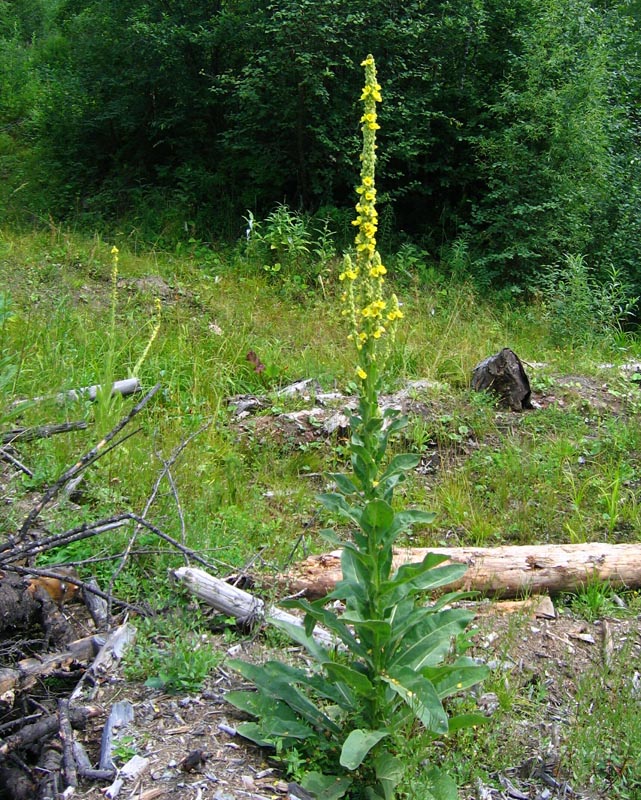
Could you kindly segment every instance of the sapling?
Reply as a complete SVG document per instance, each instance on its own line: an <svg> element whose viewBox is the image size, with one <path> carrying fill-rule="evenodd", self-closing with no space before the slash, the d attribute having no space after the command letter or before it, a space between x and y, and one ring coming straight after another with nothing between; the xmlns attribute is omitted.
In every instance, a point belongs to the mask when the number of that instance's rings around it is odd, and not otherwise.
<svg viewBox="0 0 641 800"><path fill-rule="evenodd" d="M486 670L457 652L457 641L471 620L471 613L451 604L462 596L445 588L464 573L465 566L445 563L446 557L430 553L421 563L392 568L393 545L399 535L417 524L429 524L435 515L416 509L394 509L394 489L417 464L420 457L404 453L388 458L388 442L407 422L396 409L381 410L379 400L385 367L393 343L395 327L403 316L397 297L385 294L385 269L375 243L378 225L375 184L377 105L382 99L372 55L364 59L365 84L361 97L363 143L354 253L345 257L341 273L343 313L349 318L359 399L357 410L350 416L351 436L349 446L352 472L332 475L336 490L319 497L323 507L350 527L350 537L344 542L332 529L321 532L327 541L342 548L342 579L330 595L313 603L301 598L285 604L305 613L305 629L271 620L309 653L314 667L301 668L275 660L258 665L235 661L230 664L258 690L228 692L227 700L257 720L239 724L238 733L260 745L274 748L288 765L296 764L296 776L307 790L321 799L332 800L346 794L391 800L404 779L403 741L419 727L433 739L481 721L477 715L448 717L442 700L479 682ZM439 771L428 750L422 779L425 799L456 800L455 782ZM329 630L340 645L332 649L319 645L311 635L317 623Z"/></svg>

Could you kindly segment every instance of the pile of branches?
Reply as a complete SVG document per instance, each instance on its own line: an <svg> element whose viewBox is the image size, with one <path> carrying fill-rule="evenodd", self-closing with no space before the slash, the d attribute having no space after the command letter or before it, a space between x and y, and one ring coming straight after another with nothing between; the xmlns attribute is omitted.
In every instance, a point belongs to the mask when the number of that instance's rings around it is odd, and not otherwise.
<svg viewBox="0 0 641 800"><path fill-rule="evenodd" d="M44 491L15 530L0 545L0 658L5 666L0 669L0 796L13 800L52 800L73 795L80 780L114 781L108 795L115 798L128 769L117 771L112 760L110 731L131 717L131 703L116 703L109 711L96 702L98 688L109 676L135 632L125 619L131 613L147 617L155 611L145 603L135 604L115 596L114 583L128 561L136 552L135 543L140 531L148 531L182 555L187 565L193 561L209 569L216 569L211 562L161 530L146 518L165 477L174 493L184 534L182 512L170 469L189 442L211 423L204 425L176 448L169 459L165 460L143 511L139 515L130 511L83 524L61 532L51 532L39 523L42 512L61 496L68 496L87 468L138 431L123 431L159 391L160 383L151 389L104 437ZM35 564L56 549L127 526L132 531L113 571L109 586L101 587L94 576L81 579L77 562L43 568ZM11 464L14 469L32 475L15 448L21 442L88 427L84 421L30 428L20 428L0 433L0 459ZM76 732L83 729L94 717L106 717L99 761L92 764ZM94 633L78 638L67 603L83 600ZM58 686L66 687L55 695L46 688L46 678L55 678ZM140 765L133 764L128 771L130 778Z"/></svg>

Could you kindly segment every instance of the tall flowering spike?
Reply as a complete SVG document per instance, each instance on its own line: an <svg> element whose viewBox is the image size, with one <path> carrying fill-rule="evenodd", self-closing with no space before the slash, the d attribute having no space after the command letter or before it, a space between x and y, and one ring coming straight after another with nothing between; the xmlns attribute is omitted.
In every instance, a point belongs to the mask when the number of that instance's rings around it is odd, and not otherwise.
<svg viewBox="0 0 641 800"><path fill-rule="evenodd" d="M344 313L349 319L351 324L350 340L355 344L358 354L356 373L362 382L368 382L370 391L376 388L377 379L392 345L394 324L402 317L396 297L385 298L383 290L384 278L387 271L377 250L378 215L376 208L375 168L376 160L376 132L380 127L377 121L377 103L382 102L381 87L377 80L375 62L371 54L361 64L365 69L365 84L360 98L363 104L363 113L360 120L363 139L361 162L360 184L356 190L359 197L356 206L357 215L352 224L358 228L355 240L355 260L346 255L340 278L347 285L342 297L346 307Z"/></svg>

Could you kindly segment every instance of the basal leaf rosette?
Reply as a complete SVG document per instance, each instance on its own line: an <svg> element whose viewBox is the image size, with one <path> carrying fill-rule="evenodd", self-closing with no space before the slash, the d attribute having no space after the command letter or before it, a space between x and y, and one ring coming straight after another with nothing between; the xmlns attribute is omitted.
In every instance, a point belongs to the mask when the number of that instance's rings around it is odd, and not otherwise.
<svg viewBox="0 0 641 800"><path fill-rule="evenodd" d="M349 338L355 344L357 355L356 373L367 396L379 389L379 379L393 342L395 322L403 317L396 295L386 296L384 290L384 277L387 271L377 250L378 214L376 208L375 168L376 160L376 132L380 127L377 121L377 103L382 102L381 87L377 82L374 58L370 54L361 64L365 69L365 85L360 98L364 107L361 119L363 140L361 159L360 185L355 189L359 197L356 207L357 215L353 223L358 230L355 240L355 257L346 254L339 279L346 285L341 298L345 306L343 313L349 318L351 328Z"/></svg>

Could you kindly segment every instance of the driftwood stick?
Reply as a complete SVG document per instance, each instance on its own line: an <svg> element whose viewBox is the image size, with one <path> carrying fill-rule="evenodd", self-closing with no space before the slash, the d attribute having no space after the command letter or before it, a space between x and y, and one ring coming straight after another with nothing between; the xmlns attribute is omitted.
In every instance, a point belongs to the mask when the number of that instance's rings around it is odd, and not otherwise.
<svg viewBox="0 0 641 800"><path fill-rule="evenodd" d="M109 601L99 596L96 592L96 590L100 591L100 587L95 576L92 576L82 590L82 598L92 618L97 630L104 630L107 626L110 618L109 609Z"/></svg>
<svg viewBox="0 0 641 800"><path fill-rule="evenodd" d="M4 448L0 447L0 459L4 460L11 464L29 477L33 478L33 473L23 464L17 459L13 456Z"/></svg>
<svg viewBox="0 0 641 800"><path fill-rule="evenodd" d="M42 438L47 438L57 434L87 429L89 424L85 421L70 421L70 422L25 428L24 427L12 429L4 432L0 434L0 442L3 444L9 444L17 441L24 442Z"/></svg>
<svg viewBox="0 0 641 800"><path fill-rule="evenodd" d="M82 743L74 739L73 744L73 752L77 767L77 771L79 776L88 780L102 780L106 781L113 780L116 774L116 770L105 770L93 769L90 760Z"/></svg>
<svg viewBox="0 0 641 800"><path fill-rule="evenodd" d="M113 758L113 749L117 731L134 721L134 708L132 703L126 699L113 704L107 721L103 730L101 745L99 768L103 770L115 769Z"/></svg>
<svg viewBox="0 0 641 800"><path fill-rule="evenodd" d="M44 744L38 761L37 772L39 774L38 785L37 800L56 800L60 797L61 791L62 744L56 739Z"/></svg>
<svg viewBox="0 0 641 800"><path fill-rule="evenodd" d="M101 384L64 391L54 395L43 396L15 401L11 406L12 409L18 408L23 405L54 400L60 403L68 401L75 401L83 399L95 400L104 387ZM129 395L140 391L141 387L139 379L135 378L130 378L113 382L111 389L111 395L119 394L123 396Z"/></svg>
<svg viewBox="0 0 641 800"><path fill-rule="evenodd" d="M188 590L226 616L232 616L242 623L251 625L257 623L268 622L273 619L291 624L303 629L304 623L300 618L273 606L267 608L262 600L247 592L231 585L199 569L187 567L182 567L173 571L173 576L185 585ZM328 632L316 625L312 636L322 645L329 648L337 647L337 640Z"/></svg>
<svg viewBox="0 0 641 800"><path fill-rule="evenodd" d="M105 677L120 660L127 645L135 640L135 629L128 623L124 623L107 636L93 662L78 683L70 697L71 704L75 702L84 694L88 694L91 698L95 693L98 682Z"/></svg>
<svg viewBox="0 0 641 800"><path fill-rule="evenodd" d="M122 418L110 432L75 464L64 473L47 491L27 516L22 525L19 532L19 538L25 537L33 523L45 507L56 495L64 485L86 467L102 455L107 444L114 439L117 435L147 404L160 388L162 384L158 383L142 398L126 416Z"/></svg>

